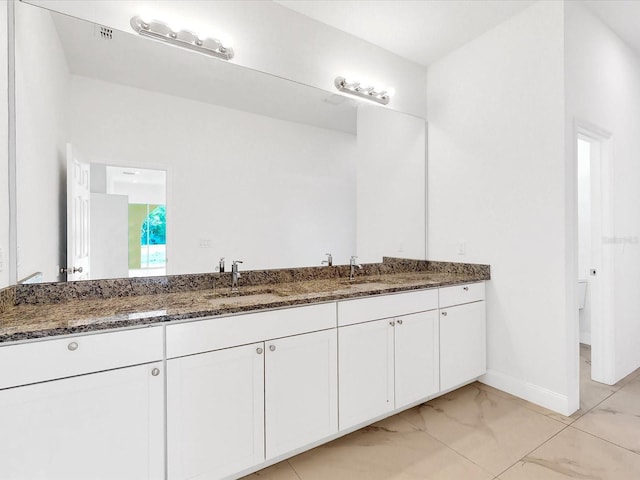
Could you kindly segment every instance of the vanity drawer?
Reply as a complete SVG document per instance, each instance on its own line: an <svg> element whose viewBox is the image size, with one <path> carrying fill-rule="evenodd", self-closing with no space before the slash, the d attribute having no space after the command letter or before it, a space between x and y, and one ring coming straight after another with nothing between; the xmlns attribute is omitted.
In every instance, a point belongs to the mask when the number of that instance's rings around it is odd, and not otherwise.
<svg viewBox="0 0 640 480"><path fill-rule="evenodd" d="M338 302L338 325L343 326L355 324L373 320L400 316L408 314L437 309L438 307L438 292L436 288L427 290L421 290L403 293L376 296Z"/></svg>
<svg viewBox="0 0 640 480"><path fill-rule="evenodd" d="M80 336L0 347L0 389L117 368L157 361L163 359L163 335L161 326L116 332Z"/></svg>
<svg viewBox="0 0 640 480"><path fill-rule="evenodd" d="M273 339L328 329L336 327L336 307L334 302L321 304L223 317L215 317L198 321L166 326L166 352L167 358L172 358L221 349Z"/></svg>
<svg viewBox="0 0 640 480"><path fill-rule="evenodd" d="M485 298L485 286L484 282L480 282L474 283L439 288L439 308L445 308L454 305L469 303L484 300Z"/></svg>

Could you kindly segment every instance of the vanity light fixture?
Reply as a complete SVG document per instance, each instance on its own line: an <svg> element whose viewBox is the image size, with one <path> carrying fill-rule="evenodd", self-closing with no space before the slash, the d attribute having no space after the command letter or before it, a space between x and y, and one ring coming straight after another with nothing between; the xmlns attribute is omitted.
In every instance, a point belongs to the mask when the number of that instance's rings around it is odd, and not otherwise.
<svg viewBox="0 0 640 480"><path fill-rule="evenodd" d="M223 45L220 40L212 38L200 38L193 32L186 30L179 30L175 31L165 23L156 20L152 21L145 21L139 16L135 16L131 18L130 23L133 29L138 33L143 36L166 42L171 44L225 60L233 59L234 53L233 48Z"/></svg>
<svg viewBox="0 0 640 480"><path fill-rule="evenodd" d="M381 89L378 92L373 86L363 86L360 82L348 80L344 77L338 76L335 80L334 84L339 91L350 94L385 105L387 105L390 101L391 93L385 89Z"/></svg>

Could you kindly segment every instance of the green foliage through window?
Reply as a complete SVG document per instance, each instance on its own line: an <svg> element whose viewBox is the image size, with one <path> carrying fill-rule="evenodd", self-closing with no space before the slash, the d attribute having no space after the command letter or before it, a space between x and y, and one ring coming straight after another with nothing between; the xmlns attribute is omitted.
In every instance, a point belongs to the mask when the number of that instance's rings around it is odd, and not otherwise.
<svg viewBox="0 0 640 480"><path fill-rule="evenodd" d="M166 209L164 205L160 205L149 213L142 225L141 232L141 245L166 245Z"/></svg>

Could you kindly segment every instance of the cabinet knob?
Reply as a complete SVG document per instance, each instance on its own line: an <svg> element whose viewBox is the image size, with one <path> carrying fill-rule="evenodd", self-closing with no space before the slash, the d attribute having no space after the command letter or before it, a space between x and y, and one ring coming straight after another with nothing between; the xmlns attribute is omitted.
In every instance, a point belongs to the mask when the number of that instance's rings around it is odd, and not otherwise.
<svg viewBox="0 0 640 480"><path fill-rule="evenodd" d="M397 324L400 325L404 324L403 323L403 321L404 320L401 319L397 320Z"/></svg>
<svg viewBox="0 0 640 480"><path fill-rule="evenodd" d="M276 346L274 345L270 345L269 348L269 350L273 352L274 351L276 350Z"/></svg>
<svg viewBox="0 0 640 480"><path fill-rule="evenodd" d="M389 324L390 326L394 326L395 324L395 322L394 321L390 321Z"/></svg>
<svg viewBox="0 0 640 480"><path fill-rule="evenodd" d="M446 311L442 311L444 312L441 312L442 316L447 316L447 312Z"/></svg>
<svg viewBox="0 0 640 480"><path fill-rule="evenodd" d="M153 368L151 372L152 376L158 376L160 372L159 368Z"/></svg>
<svg viewBox="0 0 640 480"><path fill-rule="evenodd" d="M72 342L68 344L68 350L73 351L77 350L79 346L77 342Z"/></svg>
<svg viewBox="0 0 640 480"><path fill-rule="evenodd" d="M256 349L256 353L260 355L261 354L263 353L263 348L259 347Z"/></svg>
<svg viewBox="0 0 640 480"><path fill-rule="evenodd" d="M468 288L470 287L467 286L463 287L463 289L464 291L468 291L470 289Z"/></svg>

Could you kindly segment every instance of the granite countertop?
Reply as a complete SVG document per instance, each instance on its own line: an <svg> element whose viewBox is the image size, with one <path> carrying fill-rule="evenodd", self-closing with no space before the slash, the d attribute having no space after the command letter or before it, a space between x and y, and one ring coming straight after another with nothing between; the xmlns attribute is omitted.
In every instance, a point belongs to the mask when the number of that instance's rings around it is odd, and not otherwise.
<svg viewBox="0 0 640 480"><path fill-rule="evenodd" d="M308 304L373 295L481 281L489 279L488 269L484 271L461 271L406 271L357 276L353 281L343 276L328 278L312 278L305 280L242 286L238 292L232 292L228 286L195 290L102 298L76 299L54 303L20 303L0 314L0 343L96 331L165 323L173 321Z"/></svg>

